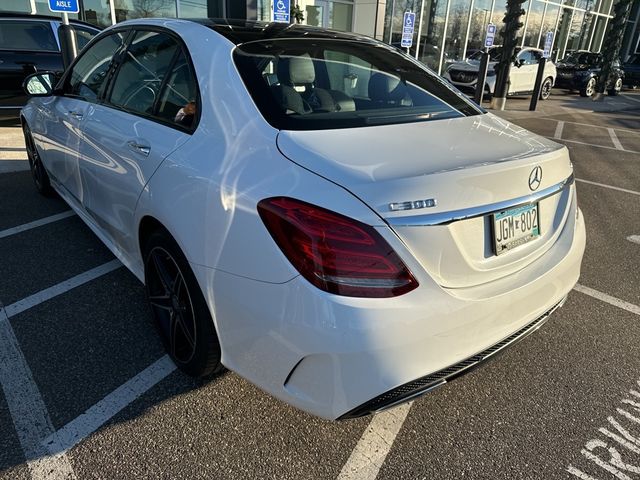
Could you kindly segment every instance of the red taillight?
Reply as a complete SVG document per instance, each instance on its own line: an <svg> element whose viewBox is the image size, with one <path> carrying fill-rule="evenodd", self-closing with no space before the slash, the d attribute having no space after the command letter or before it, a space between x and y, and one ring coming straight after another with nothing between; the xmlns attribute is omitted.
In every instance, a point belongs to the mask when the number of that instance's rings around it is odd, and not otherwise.
<svg viewBox="0 0 640 480"><path fill-rule="evenodd" d="M276 197L263 200L258 204L258 212L270 233L287 258L305 278L320 289L339 295L359 297L391 297L401 295L417 288L418 282L391 247L374 228L347 217L301 201L285 197Z"/></svg>

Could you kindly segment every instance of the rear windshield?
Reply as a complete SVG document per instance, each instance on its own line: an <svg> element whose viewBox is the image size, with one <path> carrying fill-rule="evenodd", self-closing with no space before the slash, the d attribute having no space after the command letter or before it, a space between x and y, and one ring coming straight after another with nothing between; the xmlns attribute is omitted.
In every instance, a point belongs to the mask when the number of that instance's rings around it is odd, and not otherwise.
<svg viewBox="0 0 640 480"><path fill-rule="evenodd" d="M443 80L406 56L386 46L347 41L310 39L276 40L245 43L234 50L235 62L246 86L265 119L276 128L288 130L310 130L355 127L413 122L476 115L484 112L446 84Z"/></svg>

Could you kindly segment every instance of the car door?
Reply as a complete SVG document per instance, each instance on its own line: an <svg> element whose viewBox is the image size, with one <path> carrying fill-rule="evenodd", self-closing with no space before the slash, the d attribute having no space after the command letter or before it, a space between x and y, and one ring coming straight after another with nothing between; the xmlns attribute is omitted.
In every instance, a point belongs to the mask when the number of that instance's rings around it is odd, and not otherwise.
<svg viewBox="0 0 640 480"><path fill-rule="evenodd" d="M0 19L0 109L19 108L26 104L27 98L22 86L24 80L26 76L37 71L62 71L62 62L57 43L50 22L45 20Z"/></svg>
<svg viewBox="0 0 640 480"><path fill-rule="evenodd" d="M112 80L104 103L90 106L83 125L82 160L80 170L87 193L83 198L85 209L118 249L125 255L137 250L136 238L133 217L137 201L144 187L165 158L189 139L197 118L198 92L192 66L186 51L178 39L166 32L137 30L133 37Z"/></svg>
<svg viewBox="0 0 640 480"><path fill-rule="evenodd" d="M54 96L52 102L43 103L42 108L47 110L42 112L43 125L42 146L45 153L43 157L46 167L55 182L80 204L83 200L85 192L79 173L78 156L81 144L81 126L89 106L98 102L103 92L106 77L113 58L117 51L123 47L126 32L116 32L99 40L82 53L65 76L60 94Z"/></svg>

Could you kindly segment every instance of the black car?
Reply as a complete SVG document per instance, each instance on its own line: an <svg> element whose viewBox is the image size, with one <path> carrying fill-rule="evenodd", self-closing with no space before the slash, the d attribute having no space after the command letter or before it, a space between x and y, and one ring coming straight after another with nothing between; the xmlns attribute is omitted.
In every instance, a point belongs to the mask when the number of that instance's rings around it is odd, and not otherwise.
<svg viewBox="0 0 640 480"><path fill-rule="evenodd" d="M640 54L635 54L637 55L631 57L623 66L625 74L624 80L624 84L632 87L636 87L640 86Z"/></svg>
<svg viewBox="0 0 640 480"><path fill-rule="evenodd" d="M36 71L50 71L62 74L63 64L58 34L61 19L57 17L6 13L0 13L0 117L9 118L18 116L19 109L26 104L27 98L22 86L24 80L26 76ZM70 20L75 30L79 49L83 48L100 30L95 26L82 22Z"/></svg>
<svg viewBox="0 0 640 480"><path fill-rule="evenodd" d="M556 64L557 72L555 87L571 90L578 90L583 97L589 97L595 93L597 84L599 80L599 75L602 62L602 55L598 53L594 53L586 51L576 51L570 53L563 59ZM608 82L606 86L609 95L617 95L622 88L624 73L619 60L615 60L613 66L613 80Z"/></svg>

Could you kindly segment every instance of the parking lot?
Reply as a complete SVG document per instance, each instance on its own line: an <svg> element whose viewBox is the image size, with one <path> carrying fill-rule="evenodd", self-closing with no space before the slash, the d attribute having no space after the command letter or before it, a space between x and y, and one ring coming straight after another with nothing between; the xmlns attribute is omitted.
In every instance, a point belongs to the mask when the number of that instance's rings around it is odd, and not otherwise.
<svg viewBox="0 0 640 480"><path fill-rule="evenodd" d="M502 118L567 145L570 151L587 228L587 247L579 285L544 327L488 364L408 404L375 416L340 422L329 422L307 415L267 395L231 371L208 381L195 381L178 372L165 354L152 324L142 285L123 267L61 199L41 197L34 191L18 129L7 124L0 128L0 448L0 479L124 478L431 479L631 479L640 477L640 96L631 92L597 103L555 91L550 101L540 103L538 112L527 112L528 100L510 99Z"/></svg>

